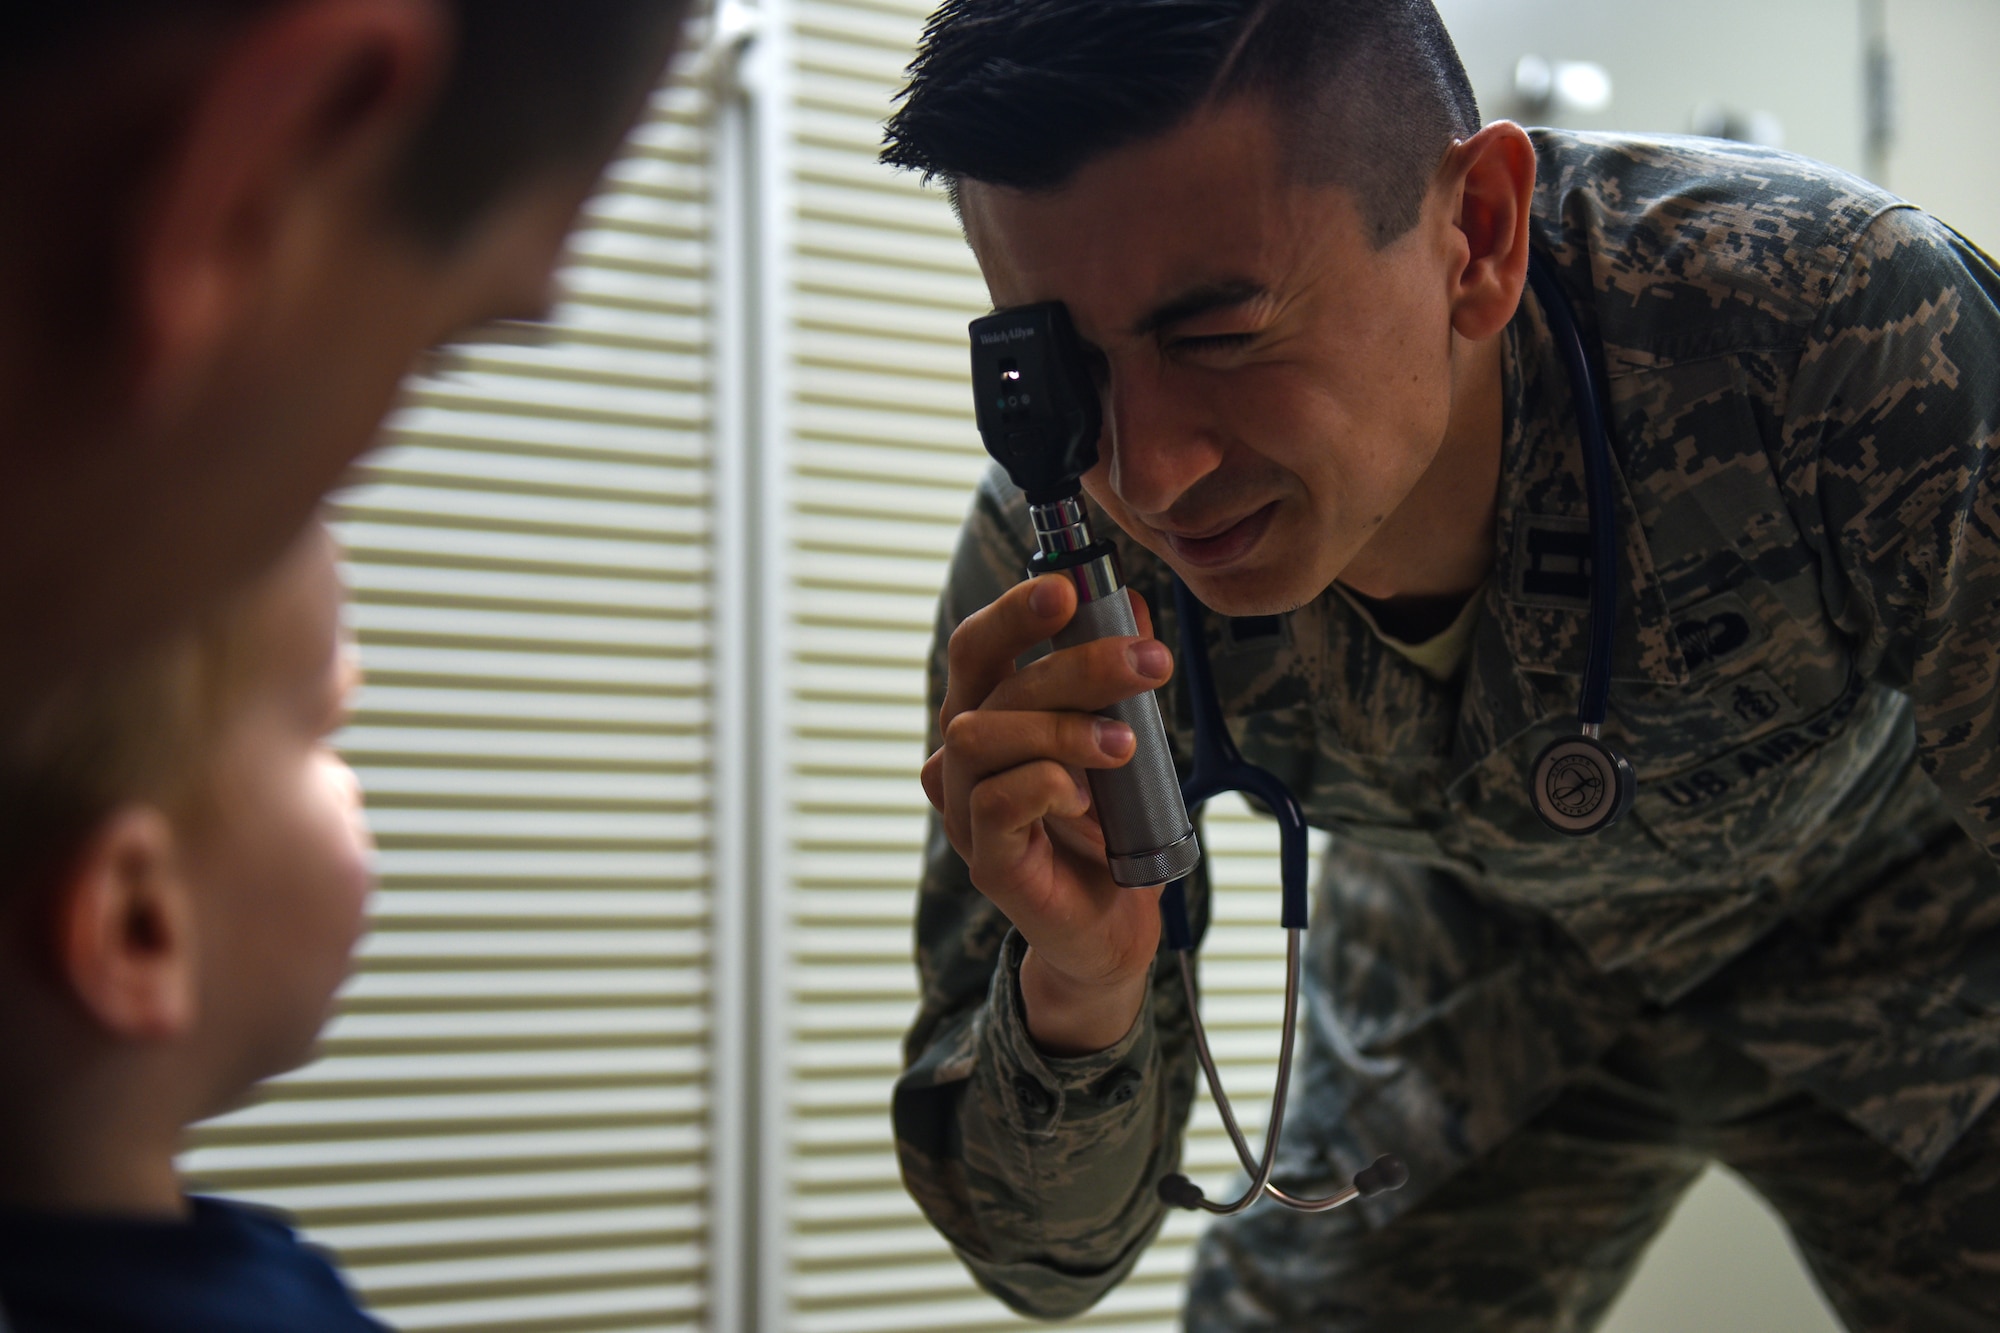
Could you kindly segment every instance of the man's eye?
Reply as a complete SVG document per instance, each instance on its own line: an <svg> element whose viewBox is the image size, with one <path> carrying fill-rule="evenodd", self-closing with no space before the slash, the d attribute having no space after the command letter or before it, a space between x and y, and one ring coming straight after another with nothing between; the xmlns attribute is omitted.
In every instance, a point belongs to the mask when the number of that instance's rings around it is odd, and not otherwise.
<svg viewBox="0 0 2000 1333"><path fill-rule="evenodd" d="M1240 350L1254 342L1258 335L1252 332L1185 336L1173 339L1172 346L1175 351L1194 354L1225 352Z"/></svg>

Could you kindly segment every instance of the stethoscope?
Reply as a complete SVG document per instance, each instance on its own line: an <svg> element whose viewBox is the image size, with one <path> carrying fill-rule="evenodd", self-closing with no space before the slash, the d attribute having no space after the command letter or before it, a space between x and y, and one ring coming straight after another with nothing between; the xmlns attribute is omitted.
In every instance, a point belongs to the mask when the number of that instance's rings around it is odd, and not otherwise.
<svg viewBox="0 0 2000 1333"><path fill-rule="evenodd" d="M1193 708L1194 761L1181 786L1190 812L1217 795L1238 791L1264 803L1280 831L1281 923L1288 935L1282 1044L1262 1156L1252 1153L1223 1088L1200 1015L1192 962L1196 941L1189 923L1185 879L1169 885L1161 897L1163 941L1178 959L1198 1059L1222 1123L1250 1183L1241 1196L1225 1204L1212 1201L1183 1173L1161 1179L1158 1197L1171 1206L1227 1215L1242 1212L1263 1196L1298 1211L1321 1212L1404 1184L1408 1172L1394 1156L1380 1157L1342 1189L1320 1197L1295 1196L1272 1181L1291 1074L1303 945L1309 910L1307 825L1297 798L1277 776L1244 760L1226 727L1207 650L1205 608L1176 577L1172 587L1178 618L1181 663ZM1574 837L1594 833L1614 824L1630 807L1636 779L1628 762L1600 738L1609 695L1612 640L1616 622L1616 528L1609 439L1604 425L1601 384L1567 298L1541 255L1531 253L1528 277L1565 363L1582 440L1591 556L1588 652L1578 714L1579 731L1545 745L1533 766L1530 796L1535 811L1552 830Z"/></svg>

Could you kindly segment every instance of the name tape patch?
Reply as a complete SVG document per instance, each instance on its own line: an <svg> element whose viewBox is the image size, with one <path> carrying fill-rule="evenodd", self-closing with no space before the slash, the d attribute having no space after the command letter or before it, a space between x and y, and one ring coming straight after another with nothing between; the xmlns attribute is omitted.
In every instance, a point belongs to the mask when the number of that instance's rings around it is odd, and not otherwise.
<svg viewBox="0 0 2000 1333"><path fill-rule="evenodd" d="M1856 672L1840 695L1818 714L1769 733L1714 758L1695 769L1667 779L1646 782L1640 795L1664 802L1678 812L1691 812L1740 790L1767 772L1803 756L1840 734L1866 694L1866 681ZM1756 680L1758 673L1744 680Z"/></svg>

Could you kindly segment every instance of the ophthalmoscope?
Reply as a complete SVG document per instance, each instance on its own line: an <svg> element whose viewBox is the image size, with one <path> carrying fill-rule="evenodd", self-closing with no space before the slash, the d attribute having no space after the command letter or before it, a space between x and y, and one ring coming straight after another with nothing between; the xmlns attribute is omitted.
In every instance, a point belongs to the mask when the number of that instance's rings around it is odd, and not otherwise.
<svg viewBox="0 0 2000 1333"><path fill-rule="evenodd" d="M1058 650L1105 637L1137 635L1138 628L1116 551L1110 543L1093 536L1079 480L1097 461L1102 414L1097 387L1088 380L1088 364L1066 308L1058 302L1008 309L971 322L972 373L977 421L984 445L1026 497L1038 549L1026 568L1030 577L1057 572L1070 580L1079 598L1075 616L1052 640ZM1137 748L1122 768L1086 770L1114 880L1124 887L1150 886L1179 880L1193 871L1202 855L1189 819L1154 693L1150 690L1100 712L1131 727Z"/></svg>

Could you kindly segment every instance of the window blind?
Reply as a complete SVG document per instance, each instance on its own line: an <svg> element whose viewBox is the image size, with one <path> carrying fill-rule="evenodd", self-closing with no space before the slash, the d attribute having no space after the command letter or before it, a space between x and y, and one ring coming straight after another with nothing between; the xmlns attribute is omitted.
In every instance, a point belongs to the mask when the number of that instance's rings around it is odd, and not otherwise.
<svg viewBox="0 0 2000 1333"><path fill-rule="evenodd" d="M883 121L931 4L926 0L796 0L789 7L791 161L789 560L792 837L784 1083L787 1327L805 1333L1028 1327L978 1288L908 1198L896 1173L888 1099L917 995L912 960L912 919L926 807L918 780L926 721L923 666L944 569L984 458L970 415L965 324L990 303L943 195L876 163ZM1275 828L1238 805L1209 813L1207 838L1219 880L1217 920L1204 949L1203 973L1216 1049L1247 1124L1261 1123L1277 1048L1283 976ZM1179 1214L1133 1276L1079 1326L1164 1331L1174 1325L1196 1220ZM1189 1169L1218 1188L1234 1162L1216 1119L1203 1105L1189 1145Z"/></svg>
<svg viewBox="0 0 2000 1333"><path fill-rule="evenodd" d="M564 276L567 297L542 337L458 348L442 373L415 382L383 452L337 505L368 681L342 745L362 775L382 856L375 929L320 1060L201 1132L185 1162L197 1186L286 1207L338 1255L372 1308L401 1329L864 1331L1011 1328L1025 1324L979 1290L902 1191L887 1108L916 994L910 936L922 830L923 663L944 567L983 460L968 408L964 323L987 308L984 290L944 200L874 162L881 124L928 7L927 0L800 0L720 14L715 28L759 50L741 88L751 111L720 122L695 90L663 93L589 211ZM1211 1032L1246 1123L1263 1119L1283 981L1274 831L1236 805L1207 820L1219 900L1203 963ZM1178 1216L1129 1280L1079 1326L1150 1332L1172 1327L1197 1219ZM1234 1169L1213 1113L1198 1103L1188 1167L1216 1185ZM783 494L768 529L754 495L773 466ZM785 623L767 640L753 623L772 605ZM770 671L782 706L759 715Z"/></svg>
<svg viewBox="0 0 2000 1333"><path fill-rule="evenodd" d="M336 1252L368 1304L399 1329L516 1330L692 1329L704 1326L709 1137L709 328L707 149L698 95L662 94L589 209L562 276L567 297L538 337L455 348L440 372L412 383L382 451L336 504L366 682L340 744L361 775L380 855L374 928L317 1063L268 1087L254 1106L202 1128L184 1163L196 1187L281 1206Z"/></svg>

